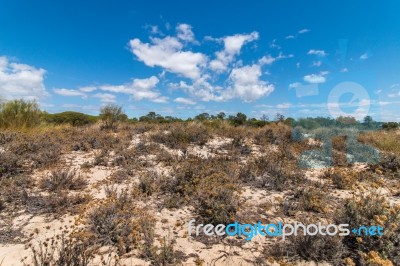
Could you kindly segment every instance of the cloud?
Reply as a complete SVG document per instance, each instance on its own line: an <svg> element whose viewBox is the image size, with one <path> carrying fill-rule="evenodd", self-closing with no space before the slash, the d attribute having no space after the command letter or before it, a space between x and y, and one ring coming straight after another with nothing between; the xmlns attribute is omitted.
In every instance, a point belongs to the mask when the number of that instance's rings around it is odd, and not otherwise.
<svg viewBox="0 0 400 266"><path fill-rule="evenodd" d="M279 109L286 109L291 107L292 105L289 103L281 103L283 104L278 104L275 106Z"/></svg>
<svg viewBox="0 0 400 266"><path fill-rule="evenodd" d="M247 43L258 39L259 37L258 32L253 32L249 34L238 34L222 38L224 45L224 49L221 51L215 53L216 59L212 60L209 65L211 69L217 72L224 72L228 70L229 64L233 61L235 56L239 55L242 47Z"/></svg>
<svg viewBox="0 0 400 266"><path fill-rule="evenodd" d="M69 89L61 88L57 88L59 89L53 89L53 92L59 95L64 96L78 96L83 98L87 98L87 95L81 91Z"/></svg>
<svg viewBox="0 0 400 266"><path fill-rule="evenodd" d="M245 66L238 68L233 69L229 77L230 82L232 83L231 88L227 92L230 96L232 91L234 96L239 98L247 102L250 102L258 99L264 96L268 95L274 91L274 86L271 84L269 84L265 81L259 80L262 74L260 65L255 64L251 66Z"/></svg>
<svg viewBox="0 0 400 266"><path fill-rule="evenodd" d="M295 56L291 54L287 55L284 55L281 51L277 57L273 57L270 55L264 56L258 60L259 64L264 65L270 65L276 61L281 59L290 58L294 57Z"/></svg>
<svg viewBox="0 0 400 266"><path fill-rule="evenodd" d="M17 63L9 61L7 57L1 55L0 60L0 95L8 99L20 98L33 99L39 99L47 96L48 92L46 91L45 86L43 82L46 71L42 68L38 68L24 64Z"/></svg>
<svg viewBox="0 0 400 266"><path fill-rule="evenodd" d="M192 105L196 104L196 102L190 99L178 97L179 98L177 98L173 101L179 103L183 104Z"/></svg>
<svg viewBox="0 0 400 266"><path fill-rule="evenodd" d="M102 103L115 103L116 101L116 96L112 94L104 93L98 93L94 95L94 97L99 98Z"/></svg>
<svg viewBox="0 0 400 266"><path fill-rule="evenodd" d="M316 50L313 49L309 50L307 54L310 55L315 55L320 57L324 57L328 55L324 50Z"/></svg>
<svg viewBox="0 0 400 266"><path fill-rule="evenodd" d="M96 90L97 88L94 86L87 86L79 88L79 91L86 92L92 92Z"/></svg>
<svg viewBox="0 0 400 266"><path fill-rule="evenodd" d="M178 24L178 25L176 28L177 33L177 37L182 40L188 42L195 42L195 39L194 34L190 25L186 24Z"/></svg>
<svg viewBox="0 0 400 266"><path fill-rule="evenodd" d="M311 30L304 28L306 29L302 29L298 31L299 34L303 34L308 32Z"/></svg>
<svg viewBox="0 0 400 266"><path fill-rule="evenodd" d="M289 89L293 89L297 88L302 85L302 84L298 82L294 82L294 83L289 84Z"/></svg>
<svg viewBox="0 0 400 266"><path fill-rule="evenodd" d="M365 53L361 55L360 58L361 60L365 60L369 58L369 55L366 53Z"/></svg>
<svg viewBox="0 0 400 266"><path fill-rule="evenodd" d="M148 66L153 67L158 66L170 72L178 74L188 78L195 79L199 78L201 74L200 66L205 64L207 61L207 57L203 54L190 51L183 51L183 45L178 38L169 36L161 39L159 38L151 38L151 43L143 43L137 38L130 40L129 44L131 51L138 59ZM189 36L182 32L180 32L180 38L189 38Z"/></svg>
<svg viewBox="0 0 400 266"><path fill-rule="evenodd" d="M327 71L323 71L319 73L321 74L315 74L305 75L303 79L305 81L309 83L315 83L313 84L321 83L325 83L326 81L326 77L325 77L328 73Z"/></svg>
<svg viewBox="0 0 400 266"><path fill-rule="evenodd" d="M286 39L295 39L295 36L293 35L289 35L284 38Z"/></svg>
<svg viewBox="0 0 400 266"><path fill-rule="evenodd" d="M319 67L322 65L322 61L313 61L312 66Z"/></svg>
<svg viewBox="0 0 400 266"><path fill-rule="evenodd" d="M125 84L121 85L110 85L100 86L100 90L118 93L122 93L130 95L133 99L137 101L144 100L149 100L154 102L163 103L167 102L167 97L161 95L159 91L154 90L159 81L158 77L152 76L150 78L140 79L135 79L130 83Z"/></svg>

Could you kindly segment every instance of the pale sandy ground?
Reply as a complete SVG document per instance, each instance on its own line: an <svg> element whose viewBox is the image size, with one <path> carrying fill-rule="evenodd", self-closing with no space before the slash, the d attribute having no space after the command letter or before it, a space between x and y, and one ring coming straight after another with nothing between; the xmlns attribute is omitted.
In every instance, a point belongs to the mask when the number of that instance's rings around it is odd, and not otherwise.
<svg viewBox="0 0 400 266"><path fill-rule="evenodd" d="M194 218L191 209L186 207L178 210L163 209L159 212L155 211L157 219L156 232L158 239L171 238L176 240L175 249L187 255L192 254L197 254L199 260L204 262L204 265L253 265L254 258L261 254L263 245L268 241L276 241L258 236L240 246L233 245L229 243L232 239L228 237L218 243L208 246L187 236L187 222ZM52 237L73 226L75 220L74 216L66 215L58 219L53 219L48 216L38 215L38 216L22 214L13 220L13 228L19 228L24 237L21 241L28 243L31 235L33 237L30 243L36 243ZM63 157L66 166L67 164L89 180L89 187L85 190L91 193L95 199L100 199L105 197L104 187L103 183L117 168L98 166L92 168L88 171L84 171L79 167L84 163L91 163L97 151L85 152L74 152ZM202 147L190 145L185 154L179 150L170 149L163 145L159 146L180 159L190 154L205 158L222 155L228 153L221 148L230 143L231 139L215 138ZM245 187L241 196L245 201L246 206L271 206L284 200L285 192L277 192ZM25 244L9 244L0 246L0 265L4 266L23 265L21 260L30 255L30 250L25 248ZM324 169L309 170L306 175L309 180L324 182L320 177ZM135 258L123 259L124 265L148 265L151 263ZM332 190L333 195L339 198L348 198L353 196L353 192L344 190ZM252 156L263 156L260 147L249 142ZM144 135L135 135L129 148L133 147L143 141ZM297 265L306 266L331 265L327 263L298 262ZM266 217L274 215L274 207L265 208L264 213ZM186 265L195 265L196 256L192 256L182 264ZM157 165L153 170L166 174L173 174ZM34 177L39 178L49 172L44 171L35 173ZM393 204L400 203L398 199L390 199ZM390 193L384 189L379 189L382 194ZM142 159L151 160L153 156ZM271 263L271 265L279 265L279 263ZM153 202L155 210L157 203ZM272 151L278 147L271 147ZM277 219L270 222L277 222Z"/></svg>

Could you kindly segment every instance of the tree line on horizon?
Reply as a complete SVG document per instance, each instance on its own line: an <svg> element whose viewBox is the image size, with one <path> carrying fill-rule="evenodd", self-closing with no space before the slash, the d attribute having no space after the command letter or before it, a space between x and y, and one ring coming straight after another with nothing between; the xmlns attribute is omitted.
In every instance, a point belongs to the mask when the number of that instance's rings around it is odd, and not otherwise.
<svg viewBox="0 0 400 266"><path fill-rule="evenodd" d="M298 126L310 130L322 127L334 127L355 126L361 129L377 129L381 128L389 130L400 128L400 123L394 122L382 122L374 121L371 116L367 116L361 121L356 120L356 118L349 116L340 116L336 118L328 117L318 117L296 118L286 117L280 113L276 113L275 117L271 120L268 116L263 115L259 118L249 118L246 114L239 112L235 115L226 115L223 111L216 114L201 113L192 118L183 119L172 116L163 116L153 111L138 118L129 118L123 111L122 107L114 104L109 104L100 108L100 112L98 116L86 114L74 111L67 111L59 113L49 113L40 109L39 104L35 101L20 99L0 102L0 128L29 128L43 124L52 124L56 125L67 124L74 126L81 126L94 124L101 120L102 127L112 129L120 122L131 123L141 122L156 123L188 122L193 121L207 122L218 121L226 121L234 126L243 126L262 127L271 123L284 123L294 127Z"/></svg>

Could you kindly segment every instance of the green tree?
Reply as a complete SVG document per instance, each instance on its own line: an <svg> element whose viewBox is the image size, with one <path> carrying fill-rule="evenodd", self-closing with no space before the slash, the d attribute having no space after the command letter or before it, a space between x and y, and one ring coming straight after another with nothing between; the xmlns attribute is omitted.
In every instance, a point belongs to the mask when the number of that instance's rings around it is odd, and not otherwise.
<svg viewBox="0 0 400 266"><path fill-rule="evenodd" d="M100 118L102 122L102 128L105 129L112 130L116 130L119 122L122 121L126 120L127 118L126 114L123 113L122 108L123 107L113 104L108 104L100 109Z"/></svg>

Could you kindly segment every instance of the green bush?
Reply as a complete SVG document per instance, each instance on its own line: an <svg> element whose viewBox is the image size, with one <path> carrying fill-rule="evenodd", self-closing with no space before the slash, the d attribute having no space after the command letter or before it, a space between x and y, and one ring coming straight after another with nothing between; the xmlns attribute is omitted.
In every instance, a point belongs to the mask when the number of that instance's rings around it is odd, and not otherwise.
<svg viewBox="0 0 400 266"><path fill-rule="evenodd" d="M0 103L0 128L26 128L33 127L38 125L42 122L43 114L39 107L38 103L35 101L27 101L22 99L20 100L14 100L6 102Z"/></svg>
<svg viewBox="0 0 400 266"><path fill-rule="evenodd" d="M98 117L85 114L77 112L69 111L53 114L46 114L45 117L46 122L54 124L70 124L73 126L80 126L87 125L95 123L98 119Z"/></svg>

